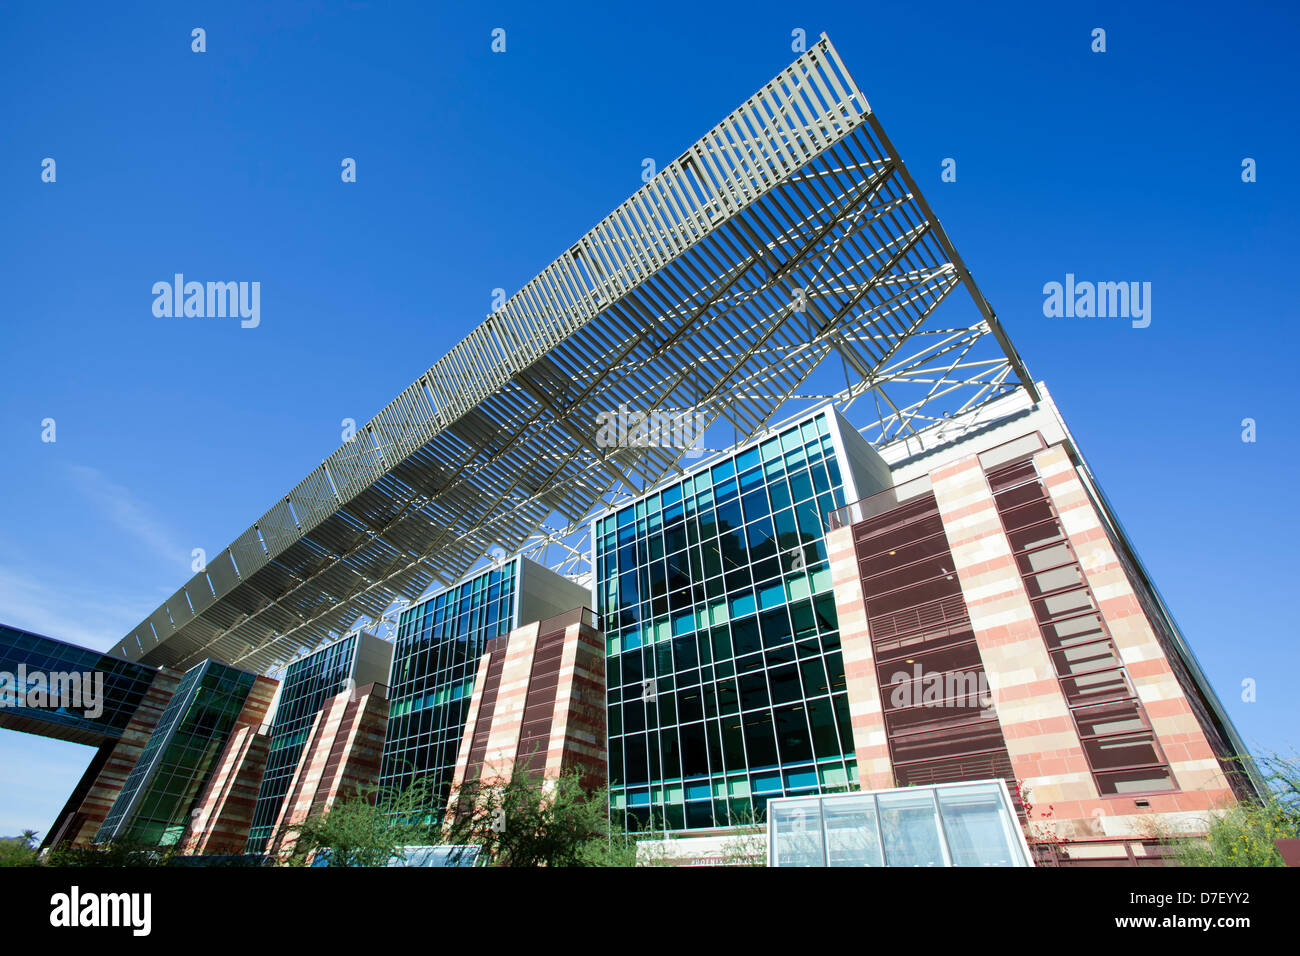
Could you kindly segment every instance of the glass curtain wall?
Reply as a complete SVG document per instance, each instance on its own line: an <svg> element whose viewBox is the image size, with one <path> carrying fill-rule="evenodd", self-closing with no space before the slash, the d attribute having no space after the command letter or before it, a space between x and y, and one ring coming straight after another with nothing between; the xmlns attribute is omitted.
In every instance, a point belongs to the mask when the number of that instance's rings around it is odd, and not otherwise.
<svg viewBox="0 0 1300 956"><path fill-rule="evenodd" d="M673 830L735 825L760 819L767 799L845 789L856 777L845 677L824 537L827 515L844 504L843 469L832 434L839 422L824 410L760 442L593 522L597 609L606 630L611 809L618 822Z"/></svg>
<svg viewBox="0 0 1300 956"><path fill-rule="evenodd" d="M96 836L96 842L120 839L151 845L170 845L178 842L190 820L190 815L256 679L254 675L208 659L186 672Z"/></svg>
<svg viewBox="0 0 1300 956"><path fill-rule="evenodd" d="M431 810L435 813L444 805L452 780L478 667L487 641L512 630L516 613L519 559L475 576L401 613L390 681L390 716L378 783L390 792L407 788L416 778L427 778L438 796Z"/></svg>
<svg viewBox="0 0 1300 956"><path fill-rule="evenodd" d="M270 732L270 743L266 767L255 806L246 852L262 854L271 835L316 716L327 701L345 689L351 674L357 641L356 635L350 635L316 653L292 662L286 670Z"/></svg>

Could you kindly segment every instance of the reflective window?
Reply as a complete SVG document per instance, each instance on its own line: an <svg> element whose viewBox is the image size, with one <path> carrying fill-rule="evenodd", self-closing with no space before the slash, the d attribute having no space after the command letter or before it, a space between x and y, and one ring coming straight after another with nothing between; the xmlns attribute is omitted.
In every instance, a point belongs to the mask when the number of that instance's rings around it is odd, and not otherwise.
<svg viewBox="0 0 1300 956"><path fill-rule="evenodd" d="M1011 829L1019 826L1006 810L995 789L959 788L936 792L953 866L1016 866L1014 852L1019 835Z"/></svg>
<svg viewBox="0 0 1300 956"><path fill-rule="evenodd" d="M344 689L351 674L357 639L356 635L349 635L322 650L292 662L285 671L271 728L268 758L254 809L251 828L245 848L246 853L263 853L266 848L303 751L314 719L326 702Z"/></svg>
<svg viewBox="0 0 1300 956"><path fill-rule="evenodd" d="M844 676L824 536L828 514L843 497L839 464L828 470L825 463L835 457L827 412L781 429L776 436L596 520L593 538L598 612L607 624L607 704L622 709L610 722L611 808L638 823L667 827L728 826L761 819L768 799L843 789L856 774ZM664 503L662 534L653 526L656 498ZM645 705L647 687L658 695L655 706Z"/></svg>
<svg viewBox="0 0 1300 956"><path fill-rule="evenodd" d="M190 821L190 816L255 682L255 675L207 659L185 673L95 837L96 843L125 838L141 844L168 845L177 843Z"/></svg>
<svg viewBox="0 0 1300 956"><path fill-rule="evenodd" d="M390 688L390 717L381 763L379 787L399 791L419 777L429 779L441 804L450 788L480 659L489 640L508 633L513 628L519 568L517 559L466 580L401 613L399 620ZM644 521L638 534L631 508L618 513L619 540L629 555L636 554L636 543L645 541ZM633 573L617 580L612 575L605 581L612 594L617 587L635 598L644 588ZM624 677L639 677L625 656L622 664ZM637 714L627 708L622 715L627 726L634 722ZM618 561L608 560L607 567L614 568Z"/></svg>
<svg viewBox="0 0 1300 956"><path fill-rule="evenodd" d="M925 790L918 793L903 791L879 794L877 800L887 865L892 866L943 866L945 861L940 835L937 810L932 793Z"/></svg>

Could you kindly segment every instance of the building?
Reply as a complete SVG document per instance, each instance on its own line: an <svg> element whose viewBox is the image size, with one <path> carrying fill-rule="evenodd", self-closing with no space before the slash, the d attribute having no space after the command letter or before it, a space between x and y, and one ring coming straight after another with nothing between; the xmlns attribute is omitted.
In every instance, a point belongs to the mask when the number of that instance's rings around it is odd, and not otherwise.
<svg viewBox="0 0 1300 956"><path fill-rule="evenodd" d="M180 674L127 661L19 629L0 625L0 727L97 747L86 771L44 838L42 848L62 841L85 842L97 833L158 722L179 681ZM65 700L55 691L60 687L78 691ZM40 692L40 699L32 698L32 692Z"/></svg>
<svg viewBox="0 0 1300 956"><path fill-rule="evenodd" d="M245 849L249 853L264 852L280 816L283 803L322 708L340 693L371 684L386 684L392 658L392 645L371 632L361 631L346 636L337 642L292 662L285 671L270 728L265 770L261 780Z"/></svg>
<svg viewBox="0 0 1300 956"><path fill-rule="evenodd" d="M838 614L843 630L860 784L866 789L999 777L1041 812L1027 821L1033 840L1056 846L1068 861L1154 852L1154 841L1143 839L1154 823L1185 831L1200 827L1208 811L1229 806L1253 790L1248 753L1120 527L1042 383L1040 403L1014 396L880 451L891 467L893 486L835 512L828 538Z"/></svg>
<svg viewBox="0 0 1300 956"><path fill-rule="evenodd" d="M831 513L855 498L888 487L888 468L870 446L829 407L797 421L594 521L595 604L606 630L611 809L638 825L672 830L721 827L758 819L768 798L845 789L858 777L844 662L824 530Z"/></svg>
<svg viewBox="0 0 1300 956"><path fill-rule="evenodd" d="M291 854L298 839L298 826L312 815L327 811L339 801L352 798L375 787L379 773L388 720L389 704L386 685L372 682L357 686L350 685L326 702L310 726L305 747L289 784L266 849L272 857L283 858Z"/></svg>
<svg viewBox="0 0 1300 956"><path fill-rule="evenodd" d="M767 802L856 790L876 792L1001 778L1032 841L1057 862L1146 861L1159 853L1152 827L1191 832L1211 813L1248 795L1254 787L1245 749L1116 521L1042 383L1040 402L1015 395L875 451L832 409L807 416L594 520L595 605L606 624L611 810L633 826L704 833L696 843L706 857L717 837L707 831L760 819Z"/></svg>
<svg viewBox="0 0 1300 956"><path fill-rule="evenodd" d="M594 789L607 784L604 642L591 610L580 606L562 615L524 625L489 641L481 658L453 776L452 792L467 795L479 784L490 786L507 783L521 773L538 781L553 780L564 774L578 774L582 786Z"/></svg>
<svg viewBox="0 0 1300 956"><path fill-rule="evenodd" d="M1032 844L1050 845L1055 863L1148 857L1147 823L1189 826L1256 787L1240 741L1041 383L1036 382L833 45L824 36L550 263L122 639L111 656L140 666L126 698L152 680L102 768L70 802L61 834L131 835L210 848L250 827L246 846L284 852L286 827L376 776L388 792L426 778L442 802L456 783L571 766L597 778L605 762L616 820L705 838L754 820L772 800L829 800L837 793L1001 780ZM347 634L402 605L387 684L344 682ZM294 674L266 731L264 694L232 667ZM685 440L732 429L716 459L692 464ZM205 722L186 723L197 691ZM533 561L559 549L558 572Z"/></svg>
<svg viewBox="0 0 1300 956"><path fill-rule="evenodd" d="M263 721L275 690L276 682L209 659L185 672L96 835L95 842L123 840L138 844L169 846L177 844L190 826L191 816L226 743L237 726L255 727Z"/></svg>
<svg viewBox="0 0 1300 956"><path fill-rule="evenodd" d="M829 39L823 36L575 241L568 241L545 267L265 512L114 646L114 655L156 666L187 667L207 656L265 672L350 631L362 618L377 620L391 605L461 581L495 548L509 555L576 538L619 494L635 495L676 475L686 448L663 443L602 440L600 422L622 407L650 414L688 410L692 435L724 422L743 444L797 405L825 401L821 371L860 411L879 403L878 421L860 423L873 445L951 413L1035 386L992 309ZM943 309L953 292L966 308Z"/></svg>
<svg viewBox="0 0 1300 956"><path fill-rule="evenodd" d="M0 727L96 746L119 740L155 680L156 669L0 624Z"/></svg>
<svg viewBox="0 0 1300 956"><path fill-rule="evenodd" d="M186 827L177 844L183 854L195 856L225 856L242 853L245 847L260 787L266 768L270 739L259 727L241 725L235 727L203 789Z"/></svg>
<svg viewBox="0 0 1300 956"><path fill-rule="evenodd" d="M533 561L517 557L472 576L402 612L399 621L390 680L390 716L378 784L389 792L402 790L418 778L426 780L436 793L435 813L442 807L451 788L478 675L490 641L505 637L520 628L585 606L589 598L587 590Z"/></svg>

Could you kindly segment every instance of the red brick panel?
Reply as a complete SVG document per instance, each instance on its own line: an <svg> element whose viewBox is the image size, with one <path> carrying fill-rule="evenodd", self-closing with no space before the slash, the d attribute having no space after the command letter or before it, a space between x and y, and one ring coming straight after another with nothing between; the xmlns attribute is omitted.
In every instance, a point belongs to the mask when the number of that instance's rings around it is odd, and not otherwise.
<svg viewBox="0 0 1300 956"><path fill-rule="evenodd" d="M545 777L552 779L569 772L578 772L585 787L595 788L608 785L608 765L606 719L605 642L601 631L579 622L569 625L565 632L564 652L560 667L558 685L555 690L552 723L545 765Z"/></svg>

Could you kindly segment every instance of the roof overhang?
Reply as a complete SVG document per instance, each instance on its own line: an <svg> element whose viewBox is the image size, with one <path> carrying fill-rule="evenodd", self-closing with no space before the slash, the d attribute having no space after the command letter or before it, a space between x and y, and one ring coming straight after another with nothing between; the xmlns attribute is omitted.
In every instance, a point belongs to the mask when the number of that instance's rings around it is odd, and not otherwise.
<svg viewBox="0 0 1300 956"><path fill-rule="evenodd" d="M150 664L186 667L208 656L248 670L265 671L436 585L454 583L491 549L518 550L555 514L574 527L623 488L647 486L674 472L683 447L602 447L597 440L597 416L615 409L694 409L709 423L726 421L741 439L757 433L829 356L843 363L848 401L870 395L881 411L870 439L879 443L1012 390L1034 387L993 314L826 36L571 246L322 463L117 645L111 653ZM931 317L949 293L964 283L978 311L975 321L942 328Z"/></svg>

